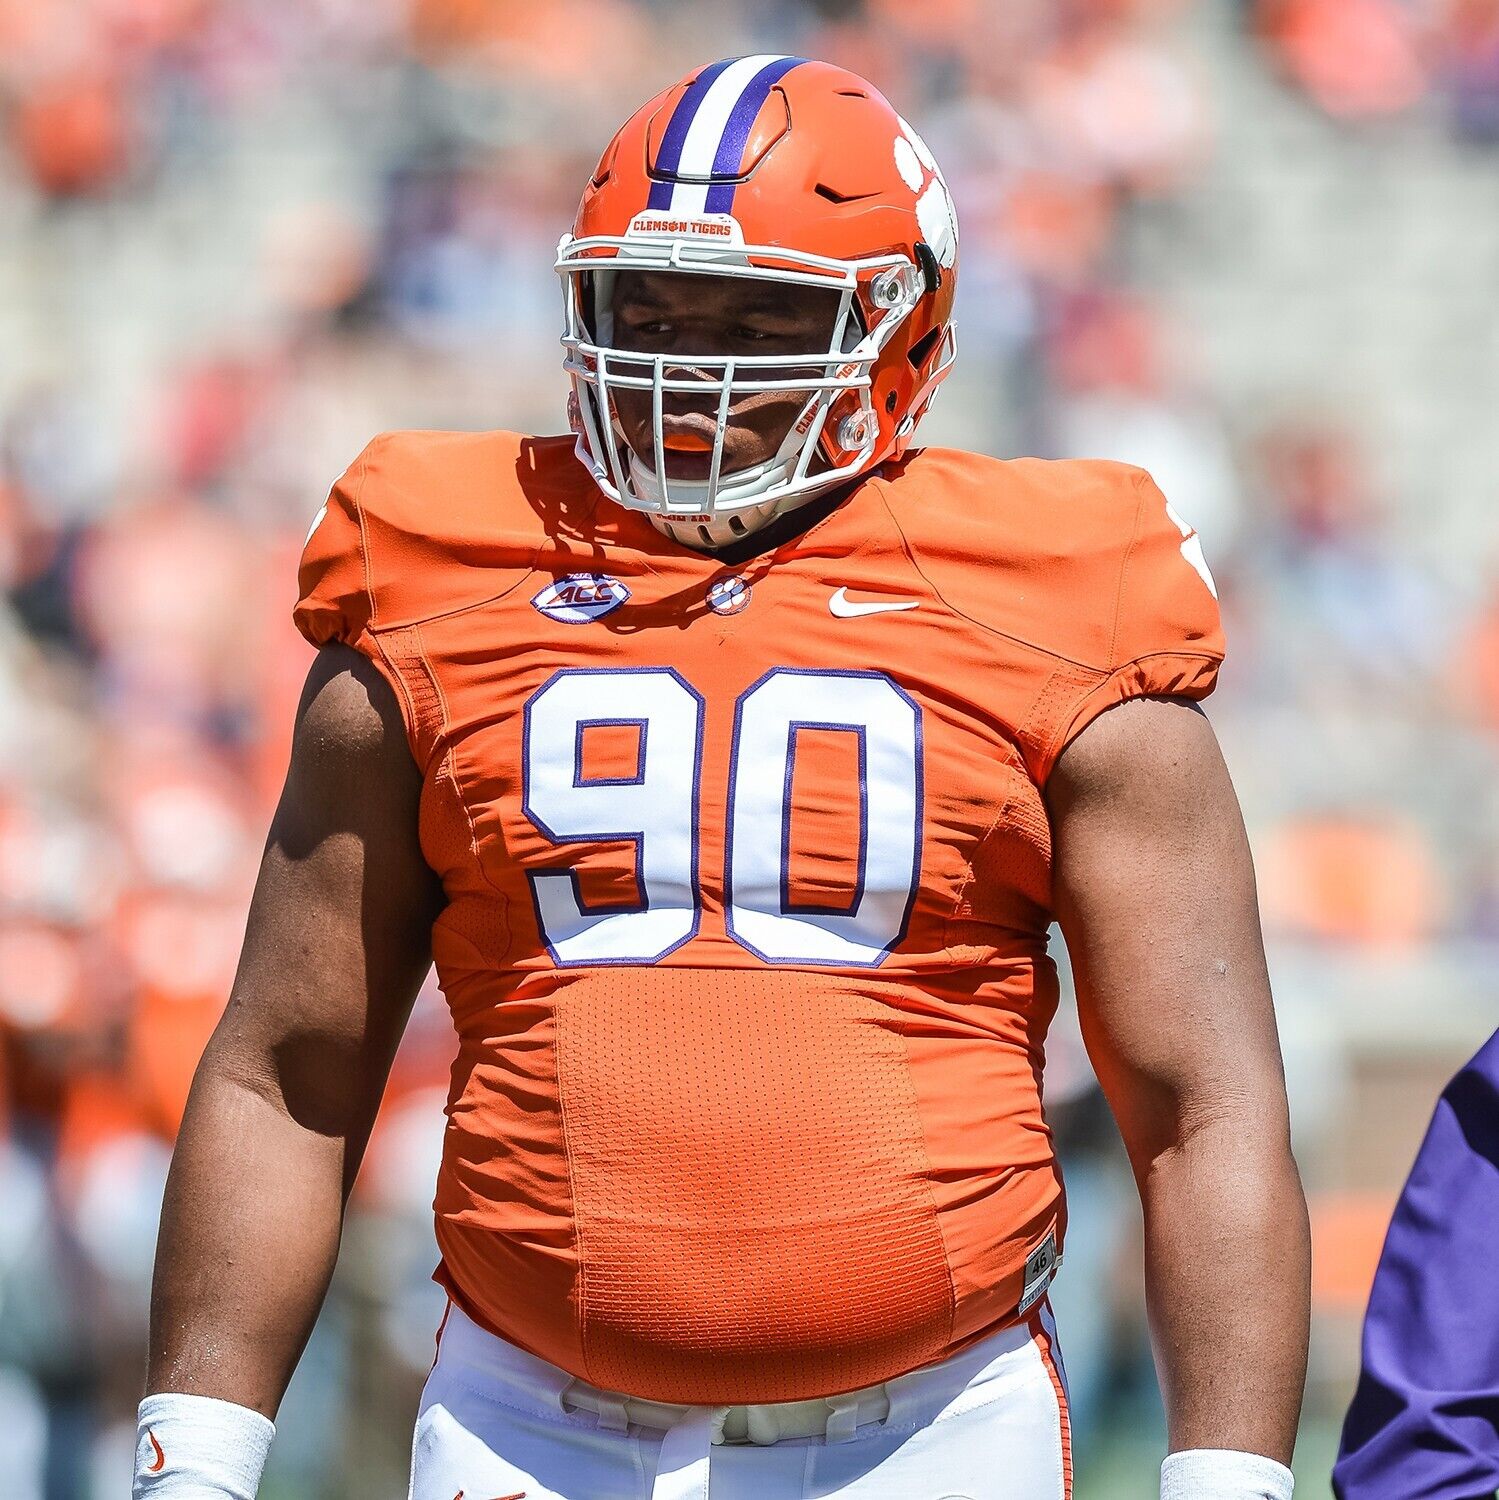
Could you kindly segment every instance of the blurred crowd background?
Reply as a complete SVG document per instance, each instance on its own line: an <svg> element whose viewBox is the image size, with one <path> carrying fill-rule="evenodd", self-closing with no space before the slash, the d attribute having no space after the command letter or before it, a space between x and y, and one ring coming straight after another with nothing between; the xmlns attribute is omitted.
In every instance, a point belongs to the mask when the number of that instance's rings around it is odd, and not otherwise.
<svg viewBox="0 0 1499 1500"><path fill-rule="evenodd" d="M600 149L629 110L696 62L750 50L822 55L866 74L921 128L947 170L962 224L961 357L924 436L1000 454L1097 455L1146 464L1202 534L1225 604L1231 652L1213 712L1254 838L1316 1247L1315 1344L1298 1470L1305 1494L1320 1495L1355 1365L1358 1321L1386 1217L1442 1082L1499 1018L1499 315L1499 0L190 0L0 0L0 1416L10 1500L116 1500L128 1487L154 1233L168 1155L197 1053L223 1004L308 650L289 625L297 550L330 481L376 430L404 426L562 428L554 248ZM438 1308L428 1214L449 1052L440 996L421 1001L357 1195L336 1289L282 1414L268 1500L403 1494L410 1419ZM1073 1227L1057 1302L1075 1390L1081 1500L1153 1496L1162 1427L1142 1322L1136 1201L1106 1113L1064 1016L1047 1087L1072 1187Z"/></svg>

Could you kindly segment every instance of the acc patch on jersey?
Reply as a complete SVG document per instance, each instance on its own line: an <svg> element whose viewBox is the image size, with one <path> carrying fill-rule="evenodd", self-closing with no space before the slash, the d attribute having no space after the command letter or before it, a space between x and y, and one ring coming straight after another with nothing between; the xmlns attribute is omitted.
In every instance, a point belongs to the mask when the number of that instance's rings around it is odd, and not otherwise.
<svg viewBox="0 0 1499 1500"><path fill-rule="evenodd" d="M531 603L543 615L563 623L576 624L588 623L609 613L627 601L630 596L628 588L618 580L606 574L580 573L567 575L556 580L532 598Z"/></svg>

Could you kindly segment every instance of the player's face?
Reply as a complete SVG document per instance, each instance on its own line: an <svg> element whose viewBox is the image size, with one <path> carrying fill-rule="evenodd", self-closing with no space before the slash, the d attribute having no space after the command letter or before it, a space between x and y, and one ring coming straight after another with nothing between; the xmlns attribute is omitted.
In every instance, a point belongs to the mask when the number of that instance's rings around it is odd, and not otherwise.
<svg viewBox="0 0 1499 1500"><path fill-rule="evenodd" d="M663 436L668 477L689 481L709 478L720 393L713 372L694 372L693 358L809 354L820 358L805 369L775 370L774 378L817 378L823 373L839 303L839 292L819 287L773 285L742 278L623 270L616 280L613 299L614 347L622 350L682 356L684 366L666 369L671 379L702 373L704 395L670 391L663 396ZM768 461L776 454L809 398L806 389L744 394L729 406L721 473L732 473ZM626 443L654 468L655 459L651 392L618 389L612 399Z"/></svg>

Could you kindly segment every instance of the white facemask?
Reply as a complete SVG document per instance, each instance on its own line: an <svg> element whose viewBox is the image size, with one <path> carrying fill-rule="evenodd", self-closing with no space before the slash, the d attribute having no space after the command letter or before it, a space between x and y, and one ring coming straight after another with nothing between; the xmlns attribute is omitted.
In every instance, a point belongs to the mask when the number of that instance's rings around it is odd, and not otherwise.
<svg viewBox="0 0 1499 1500"><path fill-rule="evenodd" d="M604 236L576 241L569 236L560 245L557 265L566 289L565 367L573 379L578 454L607 496L646 514L663 533L689 546L710 550L751 535L779 516L873 467L881 424L871 402L871 372L882 350L924 294L923 272L908 258L890 253L864 261L840 261L776 247L723 247L672 240L644 241ZM612 347L612 317L607 313L614 272L622 267L687 275L731 275L780 284L817 286L842 292L828 347L818 355L690 357L646 354ZM759 391L800 391L807 401L777 454L762 464L739 471L722 472L727 412L736 399ZM662 476L667 452L662 422L664 397L679 392L717 400L718 428L708 477L697 482ZM653 402L654 454L638 455L622 439L611 402L619 390L649 391ZM832 456L820 449L833 405L852 391L858 402L828 435ZM880 311L867 331L854 302L862 275L868 282L867 296ZM604 311L593 334L585 316L584 277L594 277L593 296ZM780 261L773 270L758 262Z"/></svg>

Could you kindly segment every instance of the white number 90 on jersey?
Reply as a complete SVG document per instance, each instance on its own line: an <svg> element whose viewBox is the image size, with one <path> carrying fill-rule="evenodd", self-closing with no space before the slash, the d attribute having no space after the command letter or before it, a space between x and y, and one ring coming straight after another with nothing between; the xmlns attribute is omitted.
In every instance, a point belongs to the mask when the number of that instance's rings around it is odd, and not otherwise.
<svg viewBox="0 0 1499 1500"><path fill-rule="evenodd" d="M736 703L728 777L725 876L728 932L733 939L767 963L878 966L904 934L918 877L922 799L920 707L888 677L877 673L775 669L744 692ZM524 812L536 828L555 845L624 841L634 844L640 903L629 908L584 906L575 871L529 873L543 940L558 965L645 964L660 960L696 934L702 909L699 867L704 700L678 673L668 668L559 670L525 704L523 739ZM799 729L843 729L857 737L859 776L849 791L849 827L857 832L857 879L846 911L793 903L786 871ZM594 725L635 726L640 736L637 775L590 779L583 773L583 730Z"/></svg>

